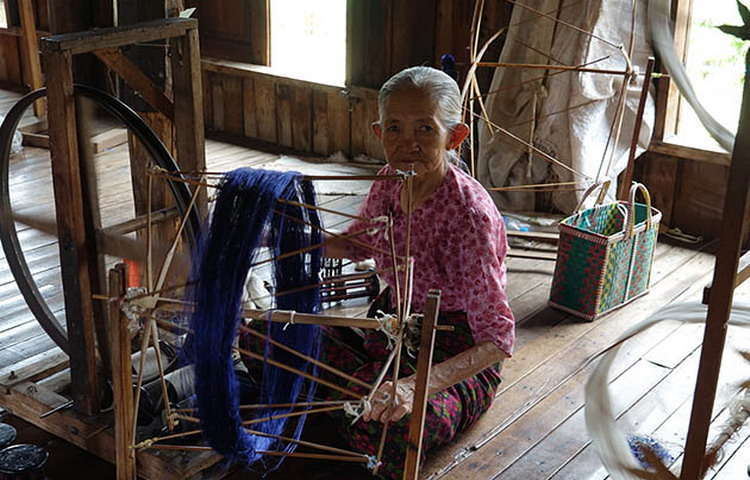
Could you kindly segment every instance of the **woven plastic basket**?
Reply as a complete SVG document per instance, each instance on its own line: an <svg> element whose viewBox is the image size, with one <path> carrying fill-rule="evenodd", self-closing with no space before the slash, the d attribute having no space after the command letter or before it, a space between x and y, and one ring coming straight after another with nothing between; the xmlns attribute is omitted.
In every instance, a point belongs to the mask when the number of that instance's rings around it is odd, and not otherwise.
<svg viewBox="0 0 750 480"><path fill-rule="evenodd" d="M631 188L628 202L620 201L596 206L579 211L563 220L559 225L560 234L556 264L550 295L549 305L590 321L631 301L648 292L651 272L661 213L652 207L650 196L644 185L635 182ZM641 190L646 204L635 203L636 193Z"/></svg>

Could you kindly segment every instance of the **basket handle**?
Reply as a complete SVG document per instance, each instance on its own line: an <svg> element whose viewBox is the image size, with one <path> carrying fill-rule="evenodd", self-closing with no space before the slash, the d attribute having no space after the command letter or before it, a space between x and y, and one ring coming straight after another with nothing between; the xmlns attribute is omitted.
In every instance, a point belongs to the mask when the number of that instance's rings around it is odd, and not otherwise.
<svg viewBox="0 0 750 480"><path fill-rule="evenodd" d="M643 195L647 209L647 214L646 223L647 229L650 229L652 224L652 216L651 197L645 185L637 182L633 182L629 194L629 203L627 219L627 237L631 236L634 232L635 226L635 201L637 193L640 190Z"/></svg>
<svg viewBox="0 0 750 480"><path fill-rule="evenodd" d="M589 187L583 194L579 202L574 211L576 215L580 213L587 198L595 191L599 188L600 190L599 195L596 200L595 205L600 205L603 203L612 180L606 180L601 183L595 183Z"/></svg>

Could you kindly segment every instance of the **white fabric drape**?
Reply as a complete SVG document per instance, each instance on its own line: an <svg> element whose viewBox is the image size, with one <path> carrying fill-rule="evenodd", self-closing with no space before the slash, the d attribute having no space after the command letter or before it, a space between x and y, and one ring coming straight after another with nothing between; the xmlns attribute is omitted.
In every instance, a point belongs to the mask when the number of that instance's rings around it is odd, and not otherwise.
<svg viewBox="0 0 750 480"><path fill-rule="evenodd" d="M580 181L578 188L586 188L596 179L615 178L626 165L643 78L639 76L627 86L625 111L621 135L608 172L609 155L603 157L617 107L623 76L580 72L557 72L540 70L504 67L496 69L486 103L491 121L527 141L531 138L531 119L536 118L532 140L535 146L586 176L579 176L534 154L529 166L529 148L501 133L491 134L484 124L480 124L477 178L487 187ZM583 65L605 57L609 58L590 64L591 68L625 71L627 63L619 50L599 40L515 5L500 62L543 64ZM632 0L520 0L523 4L545 13L559 11L558 18L627 49L630 40ZM651 52L647 39L645 2L638 0L635 31L634 65L642 71ZM535 210L535 194L530 192L491 192L499 208L504 211L529 212ZM575 208L582 192L569 190L552 193L553 206L568 214ZM654 106L651 94L647 103L638 145L644 149L649 143L653 126Z"/></svg>

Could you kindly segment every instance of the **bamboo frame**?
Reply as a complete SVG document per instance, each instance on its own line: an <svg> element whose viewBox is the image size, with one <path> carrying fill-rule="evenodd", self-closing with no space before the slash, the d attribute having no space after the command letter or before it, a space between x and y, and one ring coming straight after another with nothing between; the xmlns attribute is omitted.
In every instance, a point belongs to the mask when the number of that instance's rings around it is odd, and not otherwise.
<svg viewBox="0 0 750 480"><path fill-rule="evenodd" d="M371 385L301 353L249 328L240 327L241 331L247 332L289 353L304 359L350 382L369 389L369 396L364 396L316 376L241 348L235 348L240 354L286 370L360 400L373 395L391 364L395 361L393 386L394 392L397 386L401 351L405 329L399 328L398 345L380 375L376 385ZM410 311L414 269L413 261L410 257L411 223L411 213L413 201L412 178L406 175L404 182L407 192L407 207L410 213L407 229L406 257L396 255L392 220L387 225L390 242L390 251L395 277L398 284L403 280L403 293L399 287L399 297L397 303L399 325L404 325ZM309 323L364 326L368 328L382 328L381 322L375 319L362 319L305 314L276 311L251 311L242 313L262 320L281 321L292 323ZM165 291L182 287L188 284L163 287L172 255L168 255L161 268L159 278L155 285L151 284L149 290L157 289L127 300L122 297L106 297L95 294L95 298L109 301L112 306L118 305L122 302L152 297L152 302L147 302L153 313L165 309L163 305L157 306L158 302L176 302L183 308L192 306L187 302L160 297ZM289 441L343 455L326 455L297 452L288 455L283 452L266 452L270 455L296 456L300 458L315 458L372 463L372 458L363 454L277 436L282 440ZM305 409L246 421L242 425L251 425L272 419L294 417L303 415L341 410L347 402L297 402L285 406ZM145 440L137 445L132 445L134 449L152 448L168 450L207 451L211 448L197 445L165 445L160 442L196 435L200 430L174 433ZM158 326L170 329L177 328L189 331L189 329L157 318L149 313L144 331L141 347L144 351L150 342L158 342ZM174 420L198 422L196 418L186 415L181 411L172 410L168 403L164 378L164 366L159 357L157 361L170 430L174 427ZM277 259L292 255L323 246L326 242L320 244L280 255ZM332 213L342 213L298 202L286 203L303 208L314 208ZM192 199L198 198L201 187L211 187L201 176ZM383 429L380 452L385 441L388 426L387 422ZM178 230L171 248L172 253L179 242L180 232ZM268 407L263 405L249 405L241 407L246 410ZM138 385L142 384L143 367L139 371ZM151 225L151 211L146 218L147 226ZM348 238L349 235L337 235L337 238ZM451 330L452 326L443 326L443 330ZM182 226L186 222L187 214L182 219ZM256 266L272 259L258 262ZM429 379L421 379L426 385ZM402 280L400 270L404 271ZM143 354L140 361L145 361ZM136 395L138 401L138 389Z"/></svg>

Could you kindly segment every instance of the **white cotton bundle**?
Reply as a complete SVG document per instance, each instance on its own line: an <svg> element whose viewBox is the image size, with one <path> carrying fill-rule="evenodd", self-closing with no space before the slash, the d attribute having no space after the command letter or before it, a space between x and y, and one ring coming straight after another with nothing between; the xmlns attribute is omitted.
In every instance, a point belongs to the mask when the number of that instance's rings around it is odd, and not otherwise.
<svg viewBox="0 0 750 480"><path fill-rule="evenodd" d="M602 463L613 480L633 480L647 478L654 480L676 480L677 476L669 472L666 467L658 468L658 473L643 470L632 453L624 433L617 427L608 388L610 369L620 347L624 341L662 321L675 321L687 323L705 323L707 314L707 306L697 302L687 302L667 306L650 317L627 330L612 346L605 350L594 371L587 382L586 387L585 419L589 435ZM729 320L730 325L750 327L750 304L735 302Z"/></svg>

